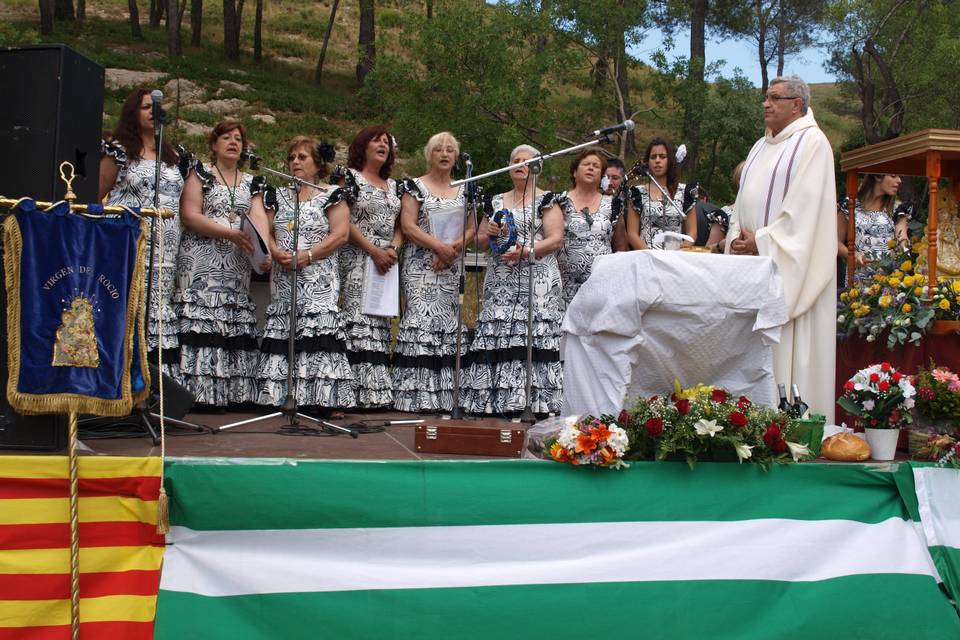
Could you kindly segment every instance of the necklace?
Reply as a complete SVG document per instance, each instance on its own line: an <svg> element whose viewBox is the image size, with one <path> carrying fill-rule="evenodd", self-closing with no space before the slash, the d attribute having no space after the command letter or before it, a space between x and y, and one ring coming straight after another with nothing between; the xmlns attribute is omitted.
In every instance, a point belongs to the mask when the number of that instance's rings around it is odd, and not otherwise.
<svg viewBox="0 0 960 640"><path fill-rule="evenodd" d="M518 203L525 207L526 197L526 188L521 192L521 196L519 199L517 196L517 190L516 188L511 192L512 204L511 209L515 209Z"/></svg>
<svg viewBox="0 0 960 640"><path fill-rule="evenodd" d="M590 211L590 206L584 206L580 211L581 216L583 217L589 227L592 227L593 223L593 217ZM599 205L602 200L603 193L597 194L596 203L597 201L597 206L594 210L594 212L599 211Z"/></svg>
<svg viewBox="0 0 960 640"><path fill-rule="evenodd" d="M239 170L235 169L233 186L228 185L226 180L221 171L218 165L214 162L214 167L222 182L228 192L230 207L229 216L229 220L232 226L236 221L237 216L236 207L236 191L240 174Z"/></svg>

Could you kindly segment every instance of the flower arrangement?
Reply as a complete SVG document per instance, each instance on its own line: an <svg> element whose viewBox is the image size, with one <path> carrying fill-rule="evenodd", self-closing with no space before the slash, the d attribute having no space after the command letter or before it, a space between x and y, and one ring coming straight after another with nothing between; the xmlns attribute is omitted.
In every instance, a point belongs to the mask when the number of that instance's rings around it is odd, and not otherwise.
<svg viewBox="0 0 960 640"><path fill-rule="evenodd" d="M938 283L930 284L926 275L916 270L916 257L925 250L922 242L917 238L912 247L899 250L892 246L894 250L884 256L872 256L868 277L840 293L837 314L838 335L843 338L858 334L870 342L879 340L886 331L888 349L909 342L918 344L934 320L960 320L960 280L938 279Z"/></svg>
<svg viewBox="0 0 960 640"><path fill-rule="evenodd" d="M938 367L932 361L928 367L920 369L912 381L917 390L916 399L916 410L923 417L932 421L953 421L960 425L960 376L946 367Z"/></svg>
<svg viewBox="0 0 960 640"><path fill-rule="evenodd" d="M908 376L902 374L886 362L863 368L844 384L844 393L838 400L838 404L850 414L859 417L865 427L880 429L894 429L911 422L910 409L914 407L916 391Z"/></svg>
<svg viewBox="0 0 960 640"><path fill-rule="evenodd" d="M568 417L563 427L555 437L547 439L544 444L551 458L556 461L577 465L590 465L617 469L629 466L622 460L629 447L628 435L612 416L604 415L595 419L591 414L581 417Z"/></svg>
<svg viewBox="0 0 960 640"><path fill-rule="evenodd" d="M954 438L948 435L938 434L933 434L928 437L926 444L917 451L914 456L915 459L936 461L937 465L943 467L949 466L950 467L960 469L960 443Z"/></svg>
<svg viewBox="0 0 960 640"><path fill-rule="evenodd" d="M656 396L638 400L632 409L623 411L620 418L630 436L631 458L660 460L682 456L692 468L699 459L727 459L757 463L766 467L773 463L793 462L812 455L807 445L796 442L794 421L784 413L772 408L756 405L744 396L734 397L722 388L701 385L685 390L676 382L674 393L669 397Z"/></svg>

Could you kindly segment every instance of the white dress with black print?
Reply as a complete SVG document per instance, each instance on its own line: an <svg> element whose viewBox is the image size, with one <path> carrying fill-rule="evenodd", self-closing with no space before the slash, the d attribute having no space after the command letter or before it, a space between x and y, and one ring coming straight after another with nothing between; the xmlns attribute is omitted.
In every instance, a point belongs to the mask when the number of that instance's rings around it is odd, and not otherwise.
<svg viewBox="0 0 960 640"><path fill-rule="evenodd" d="M163 372L180 382L178 327L177 317L174 307L177 257L180 245L181 223L179 212L180 197L184 184L184 177L178 166L160 162L159 205L174 212L174 217L156 220L154 242L154 268L152 277L151 304L146 332L149 362L155 363L158 344L162 350ZM121 143L102 141L101 154L111 157L118 167L117 179L106 199L108 205L135 207L153 207L156 176L156 160L129 159ZM148 243L144 253L145 279L149 276L150 247ZM161 318L163 325L162 334L159 338ZM163 247L161 256L161 234Z"/></svg>
<svg viewBox="0 0 960 640"><path fill-rule="evenodd" d="M177 299L181 352L180 362L184 385L195 395L197 403L222 407L232 403L254 402L256 398L255 377L259 347L254 303L250 296L251 265L249 256L229 240L209 237L184 229L177 271L179 286ZM236 187L228 187L215 179L212 168L197 163L195 170L203 188L202 214L217 224L235 229L240 229L241 215L249 211L252 197L266 190L265 179L242 173ZM231 188L234 192L231 212Z"/></svg>
<svg viewBox="0 0 960 640"><path fill-rule="evenodd" d="M343 326L339 308L340 281L337 252L302 267L297 271L297 318L295 347L296 359L293 373L295 388L294 395L297 405L346 408L355 404L350 366L346 356ZM267 309L257 373L257 404L277 406L284 402L287 392L288 354L290 318L291 272L274 263L270 276L271 302ZM343 200L343 191L335 187L328 187L312 198L300 203L299 250L307 250L328 238L330 227L326 210ZM294 196L288 189L278 192L276 213L273 226L277 246L284 251L293 251Z"/></svg>
<svg viewBox="0 0 960 640"><path fill-rule="evenodd" d="M529 281L528 260L510 266L500 255L491 254L488 258L483 291L483 305L479 315L476 330L462 378L462 406L468 413L511 414L522 411L526 405L525 390L526 378ZM533 320L532 335L533 357L531 399L530 406L535 413L559 412L562 404L563 377L560 356L561 323L565 308L563 300L562 284L556 253L535 258L533 265ZM553 205L553 195L546 192L525 207L518 204L511 212L517 228L518 243L525 244L528 236L528 223L530 216L534 216L535 240L543 240L542 211ZM492 197L487 213L504 209L502 195Z"/></svg>
<svg viewBox="0 0 960 640"><path fill-rule="evenodd" d="M889 241L896 239L896 221L886 210L870 211L865 210L861 202L857 201L855 205L855 251L863 254L867 260L872 262L887 255L891 252ZM870 279L876 270L869 265L857 267L854 278L858 281ZM901 209L897 209L896 215L898 220L901 216L909 217L909 213ZM849 220L847 208L842 208L844 219Z"/></svg>
<svg viewBox="0 0 960 640"><path fill-rule="evenodd" d="M339 260L342 292L341 304L345 325L347 355L354 377L354 388L357 407L387 407L393 403L393 385L390 367L391 318L363 314L362 309L364 277L369 257L363 250L351 243L341 248ZM390 178L387 182L388 188L384 190L368 182L359 171L337 167L331 180L344 179L344 191L350 206L350 218L367 240L381 249L391 245L401 200L396 192L396 182Z"/></svg>
<svg viewBox="0 0 960 640"><path fill-rule="evenodd" d="M561 207L564 217L564 245L557 254L557 258L563 284L563 296L565 304L569 304L582 284L587 280L591 272L594 259L598 256L612 253L612 240L617 220L612 207L612 199L605 195L601 197L599 206L594 213L577 210L566 192L557 196L556 203Z"/></svg>
<svg viewBox="0 0 960 640"><path fill-rule="evenodd" d="M649 186L643 185L631 188L631 197L636 211L640 216L640 235L646 243L648 248L663 248L654 244L654 239L658 233L669 231L683 234L683 226L688 209L696 203L693 196L688 193L684 183L679 183L674 195L672 204L663 199L654 200L650 199L650 189L663 198L656 186Z"/></svg>
<svg viewBox="0 0 960 640"><path fill-rule="evenodd" d="M453 388L458 320L459 260L440 272L434 271L432 264L435 253L408 240L404 249L401 270L401 283L405 304L393 357L394 407L402 411L451 411L453 404ZM418 225L423 232L430 233L430 216L434 213L457 211L463 216L465 201L462 188L453 199L434 196L419 178L401 182L400 193L408 193L420 203ZM461 355L469 348L464 324L461 335Z"/></svg>

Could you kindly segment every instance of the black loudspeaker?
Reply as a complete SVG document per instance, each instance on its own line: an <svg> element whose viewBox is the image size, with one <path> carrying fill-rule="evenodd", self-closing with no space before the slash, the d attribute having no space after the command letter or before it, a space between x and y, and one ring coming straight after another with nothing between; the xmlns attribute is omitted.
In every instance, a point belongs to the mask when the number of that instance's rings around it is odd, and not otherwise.
<svg viewBox="0 0 960 640"><path fill-rule="evenodd" d="M23 416L10 412L4 413L0 409L0 449L14 449L48 451L56 451L62 449L66 446L67 434L67 418L61 415Z"/></svg>
<svg viewBox="0 0 960 640"><path fill-rule="evenodd" d="M66 160L74 164L77 177L72 186L80 203L97 202L104 87L104 68L64 45L51 44L18 48L0 49L0 178L0 195L17 198L27 196L39 200L55 201L63 198L66 189L59 176L59 164Z"/></svg>
<svg viewBox="0 0 960 640"><path fill-rule="evenodd" d="M185 387L181 385L163 373L164 409L164 413L166 417L182 420L192 407L195 402L195 396ZM157 382L161 374L154 364L149 364L151 383L151 393L148 399L148 407L151 412L159 413L159 392Z"/></svg>

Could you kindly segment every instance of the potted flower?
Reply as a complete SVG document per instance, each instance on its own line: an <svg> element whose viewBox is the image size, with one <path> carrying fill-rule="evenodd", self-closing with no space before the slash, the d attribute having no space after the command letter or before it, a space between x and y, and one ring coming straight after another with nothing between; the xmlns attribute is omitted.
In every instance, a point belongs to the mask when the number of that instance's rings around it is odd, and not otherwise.
<svg viewBox="0 0 960 640"><path fill-rule="evenodd" d="M851 415L857 416L859 424L864 427L874 460L893 460L901 426L911 422L910 410L914 405L915 389L909 377L898 371L886 361L860 370L844 386L844 393L838 400L838 404Z"/></svg>
<svg viewBox="0 0 960 640"><path fill-rule="evenodd" d="M950 433L960 428L960 376L947 367L936 365L932 360L928 366L920 369L911 381L917 390L914 424L917 431L924 432L924 436L934 433Z"/></svg>

